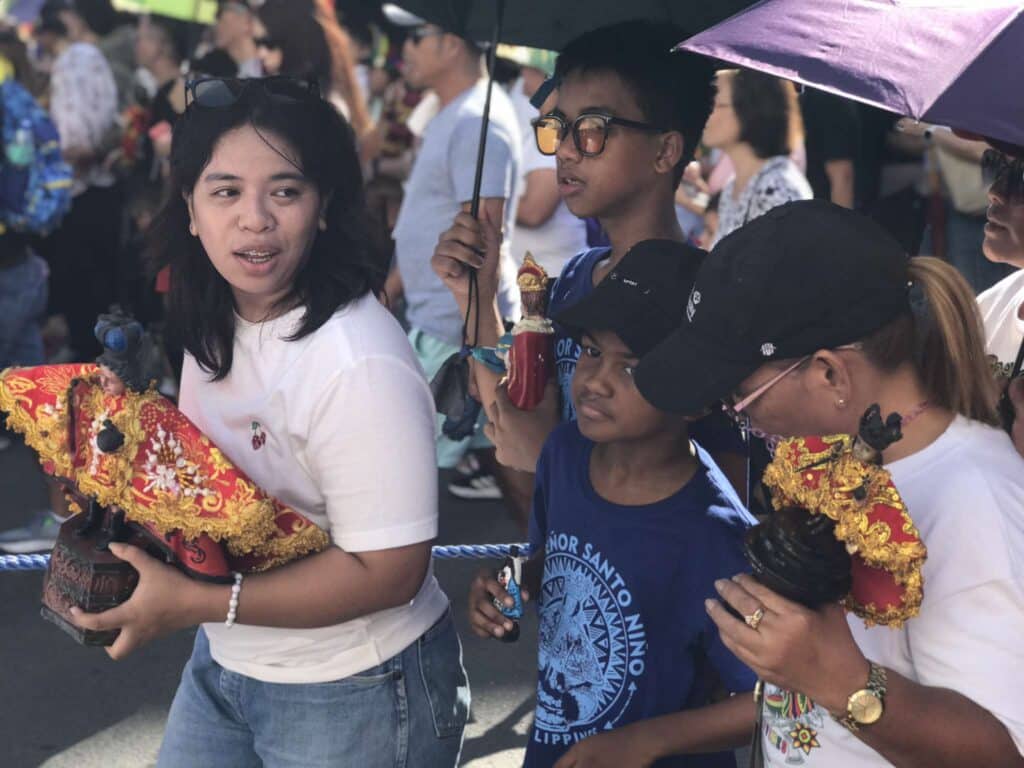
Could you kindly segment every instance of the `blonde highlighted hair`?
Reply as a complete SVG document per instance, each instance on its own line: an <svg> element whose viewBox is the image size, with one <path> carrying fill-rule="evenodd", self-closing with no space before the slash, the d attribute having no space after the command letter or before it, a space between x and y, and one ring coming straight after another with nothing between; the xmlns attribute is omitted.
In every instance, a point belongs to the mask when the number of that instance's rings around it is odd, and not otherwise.
<svg viewBox="0 0 1024 768"><path fill-rule="evenodd" d="M863 340L864 351L870 361L884 370L891 370L908 362L913 363L932 404L981 422L999 425L997 410L998 389L987 358L983 325L972 290L957 270L945 262L933 257L916 257L909 261L908 279L920 287L925 300L922 310L900 316Z"/></svg>

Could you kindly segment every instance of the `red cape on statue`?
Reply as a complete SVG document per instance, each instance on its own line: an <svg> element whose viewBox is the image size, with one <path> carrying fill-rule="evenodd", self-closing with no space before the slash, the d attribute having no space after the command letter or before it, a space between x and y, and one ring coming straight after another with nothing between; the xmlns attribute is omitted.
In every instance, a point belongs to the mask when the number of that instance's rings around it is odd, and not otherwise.
<svg viewBox="0 0 1024 768"><path fill-rule="evenodd" d="M123 510L127 519L141 525L184 560L197 543L204 549L204 563L194 571L206 577L222 577L230 570L246 572L265 570L327 547L328 534L298 512L267 495L223 454L172 402L152 389L140 394L129 390L118 396L106 395L96 380L97 365L71 364L9 369L0 374L0 409L6 412L9 427L24 435L27 444L37 452L45 471L73 488L83 498L94 498L104 507L116 506ZM102 453L96 439L108 419L124 436L124 445L113 453Z"/></svg>
<svg viewBox="0 0 1024 768"><path fill-rule="evenodd" d="M844 604L869 624L878 623L897 626L918 613L923 596L922 566L927 556L926 548L888 471L881 466L860 460L852 453L853 438L846 435L804 437L782 441L764 475L764 483L771 491L774 508L800 507L814 514L824 514L834 521L836 538L845 543L851 558L852 589Z"/></svg>

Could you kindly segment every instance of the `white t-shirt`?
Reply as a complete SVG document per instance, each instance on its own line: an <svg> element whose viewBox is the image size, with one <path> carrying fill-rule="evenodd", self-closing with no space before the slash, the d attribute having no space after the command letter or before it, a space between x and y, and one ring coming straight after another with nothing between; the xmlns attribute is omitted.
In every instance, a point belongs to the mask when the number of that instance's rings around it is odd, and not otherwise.
<svg viewBox="0 0 1024 768"><path fill-rule="evenodd" d="M510 253L515 264L521 264L526 252L530 252L538 263L545 268L549 276L553 278L559 275L565 265L574 255L587 248L586 223L571 213L563 200L558 205L549 219L538 227L527 227L520 223L516 225L510 241ZM533 171L547 169L556 171L556 157L542 155L537 148L531 121L540 114L523 91L523 80L519 79L514 83L510 94L519 124L522 141L522 160L520 194L525 193L527 176Z"/></svg>
<svg viewBox="0 0 1024 768"><path fill-rule="evenodd" d="M851 614L849 622L856 641L868 659L924 685L956 690L987 710L1005 725L1019 748L1024 752L1024 701L1015 682L1024 668L1024 461L1003 431L958 416L938 440L915 454L887 465L929 552L923 568L924 596L920 613L898 630L880 626L866 628L862 620ZM819 708L800 697L767 685L763 740L766 765L841 768L868 768L891 764Z"/></svg>
<svg viewBox="0 0 1024 768"><path fill-rule="evenodd" d="M977 300L984 324L988 353L996 358L1000 372L1005 376L1010 376L1024 335L1024 320L1019 319L1018 312L1024 301L1024 268L1008 276L978 296Z"/></svg>
<svg viewBox="0 0 1024 768"><path fill-rule="evenodd" d="M329 532L333 544L349 552L389 549L430 540L438 534L433 402L425 378L398 323L375 298L366 295L339 311L314 333L297 341L283 340L295 330L305 310L300 308L269 322L254 325L237 317L232 369L224 381L212 382L191 356L185 355L179 407L213 442L266 492L292 507ZM416 597L408 604L331 626L313 629L291 629L217 623L204 624L214 660L229 670L271 683L318 683L344 678L377 665L405 649L436 622L448 605L431 569Z"/></svg>

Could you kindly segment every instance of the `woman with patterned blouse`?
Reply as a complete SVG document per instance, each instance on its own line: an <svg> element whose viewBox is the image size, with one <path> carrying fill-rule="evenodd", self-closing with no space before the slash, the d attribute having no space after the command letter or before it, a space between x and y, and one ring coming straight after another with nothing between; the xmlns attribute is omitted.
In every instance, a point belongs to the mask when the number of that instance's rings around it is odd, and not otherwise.
<svg viewBox="0 0 1024 768"><path fill-rule="evenodd" d="M714 107L706 125L702 140L707 147L722 149L732 162L736 171L722 191L719 206L719 224L715 242L749 221L786 202L813 198L812 190L804 175L790 158L790 154L803 137L803 126L795 90L790 82L756 72L744 70L724 70L717 74Z"/></svg>

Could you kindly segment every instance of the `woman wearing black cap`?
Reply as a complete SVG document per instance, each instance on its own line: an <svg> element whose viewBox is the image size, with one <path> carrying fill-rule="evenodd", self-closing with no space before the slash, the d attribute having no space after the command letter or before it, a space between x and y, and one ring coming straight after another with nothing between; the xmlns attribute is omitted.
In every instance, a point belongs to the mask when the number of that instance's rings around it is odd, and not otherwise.
<svg viewBox="0 0 1024 768"><path fill-rule="evenodd" d="M981 323L969 287L951 267L934 259L907 259L900 247L868 219L819 200L782 205L722 241L697 275L683 328L641 362L636 379L645 397L661 409L693 412L719 399L759 431L786 436L856 432L861 414L873 403L903 416L903 438L882 454L928 549L921 614L897 630L846 619L839 605L813 611L791 603L744 576L717 584L721 598L748 620L737 620L718 601L708 600L708 610L729 647L766 681L762 752L767 765L782 765L798 754L806 766L1021 766L1024 741L1024 702L1015 683L1024 664L1024 462L998 424L993 380L986 363ZM703 379L681 374L701 369Z"/></svg>

